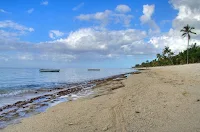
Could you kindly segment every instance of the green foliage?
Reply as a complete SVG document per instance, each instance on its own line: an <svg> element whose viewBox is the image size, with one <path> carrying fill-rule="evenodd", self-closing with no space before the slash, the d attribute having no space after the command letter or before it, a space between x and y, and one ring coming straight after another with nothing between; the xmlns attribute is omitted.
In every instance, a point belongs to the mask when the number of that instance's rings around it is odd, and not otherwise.
<svg viewBox="0 0 200 132"><path fill-rule="evenodd" d="M174 55L174 54L169 47L165 47L163 50L162 54L157 54L157 59L153 60L149 62L150 61L143 62L142 64L138 64L134 66L137 67L153 67L158 66L175 65L186 64L187 62L186 63L187 57L187 50L183 50L185 51L179 53L176 55ZM188 56L189 63L200 63L200 46L197 46L196 43L192 45L188 48L189 55Z"/></svg>
<svg viewBox="0 0 200 132"><path fill-rule="evenodd" d="M152 67L157 66L174 65L193 63L199 63L200 61L200 46L197 46L196 43L190 47L189 46L189 41L191 38L191 34L197 34L191 30L193 30L196 28L192 27L190 27L187 23L187 26L183 27L184 28L180 31L183 32L182 37L187 37L188 39L187 51L186 49L185 51L178 53L180 54L174 55L174 54L169 47L165 47L163 50L162 55L161 54L157 54L157 59L154 60L150 62L147 59L146 63L144 62L140 65L138 64L134 66L137 67L147 67L151 66Z"/></svg>

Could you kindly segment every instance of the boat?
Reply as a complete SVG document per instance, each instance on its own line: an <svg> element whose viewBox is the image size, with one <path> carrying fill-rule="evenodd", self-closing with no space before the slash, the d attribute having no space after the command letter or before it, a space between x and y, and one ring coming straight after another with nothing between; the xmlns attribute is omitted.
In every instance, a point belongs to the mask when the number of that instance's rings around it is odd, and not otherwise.
<svg viewBox="0 0 200 132"><path fill-rule="evenodd" d="M43 72L60 72L60 69L41 69L38 71Z"/></svg>
<svg viewBox="0 0 200 132"><path fill-rule="evenodd" d="M88 71L100 71L100 69L88 69Z"/></svg>

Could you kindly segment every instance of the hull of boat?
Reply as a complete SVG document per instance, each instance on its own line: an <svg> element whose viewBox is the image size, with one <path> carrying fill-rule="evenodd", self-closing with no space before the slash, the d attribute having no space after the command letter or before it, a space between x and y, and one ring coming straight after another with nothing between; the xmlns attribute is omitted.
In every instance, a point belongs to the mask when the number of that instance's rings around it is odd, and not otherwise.
<svg viewBox="0 0 200 132"><path fill-rule="evenodd" d="M60 70L58 69L41 69L38 71L43 72L60 72Z"/></svg>

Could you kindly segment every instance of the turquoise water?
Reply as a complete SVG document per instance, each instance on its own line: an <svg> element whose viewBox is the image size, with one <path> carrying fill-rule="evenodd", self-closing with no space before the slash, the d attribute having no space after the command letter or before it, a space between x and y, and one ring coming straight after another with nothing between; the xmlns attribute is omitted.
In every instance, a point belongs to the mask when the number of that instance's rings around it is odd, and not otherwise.
<svg viewBox="0 0 200 132"><path fill-rule="evenodd" d="M25 69L5 68L0 68L0 107L4 105L10 104L23 99L26 99L33 96L33 95L29 93L33 92L37 89L51 89L64 85L73 83L77 83L91 80L104 78L115 75L131 72L136 71L133 69L102 69L99 71L89 71L86 69L75 69L71 68L65 69L61 69L59 73L53 73L49 72L43 73L39 72L39 69Z"/></svg>

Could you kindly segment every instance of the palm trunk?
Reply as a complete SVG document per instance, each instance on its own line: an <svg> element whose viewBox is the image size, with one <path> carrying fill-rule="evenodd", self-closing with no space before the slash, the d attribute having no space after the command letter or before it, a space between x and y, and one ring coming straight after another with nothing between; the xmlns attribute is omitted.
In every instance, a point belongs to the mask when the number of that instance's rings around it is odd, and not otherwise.
<svg viewBox="0 0 200 132"><path fill-rule="evenodd" d="M171 56L169 57L172 65L174 65L172 60Z"/></svg>
<svg viewBox="0 0 200 132"><path fill-rule="evenodd" d="M189 38L188 36L188 40L187 51L187 65L188 63L188 54L189 42Z"/></svg>

